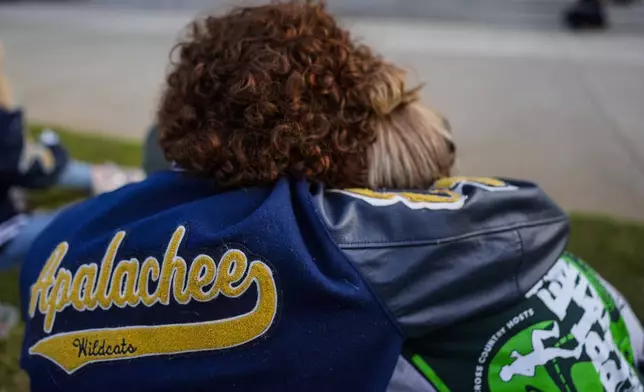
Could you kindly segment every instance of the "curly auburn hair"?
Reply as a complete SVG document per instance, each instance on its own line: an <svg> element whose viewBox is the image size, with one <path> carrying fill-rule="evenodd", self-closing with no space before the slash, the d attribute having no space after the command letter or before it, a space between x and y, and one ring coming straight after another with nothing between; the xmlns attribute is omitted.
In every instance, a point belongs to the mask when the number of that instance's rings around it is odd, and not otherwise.
<svg viewBox="0 0 644 392"><path fill-rule="evenodd" d="M223 17L208 16L192 23L184 40L176 46L178 59L169 75L158 113L161 145L167 158L189 171L212 178L222 187L238 187L270 183L284 175L294 175L322 182L331 187L368 187L368 151L375 139L373 119L413 100L414 91L404 92L404 84L396 83L388 88L373 83L382 72L393 67L365 46L352 41L348 32L340 28L322 5L293 1L256 7L238 8ZM395 104L373 102L383 96L391 96Z"/></svg>

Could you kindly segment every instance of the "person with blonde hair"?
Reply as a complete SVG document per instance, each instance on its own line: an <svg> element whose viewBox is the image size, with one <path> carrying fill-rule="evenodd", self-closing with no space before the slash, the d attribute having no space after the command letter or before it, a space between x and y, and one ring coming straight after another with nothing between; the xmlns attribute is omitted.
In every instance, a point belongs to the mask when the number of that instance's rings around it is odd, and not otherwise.
<svg viewBox="0 0 644 392"><path fill-rule="evenodd" d="M421 103L418 88L407 87L404 71L354 40L321 5L296 1L235 9L222 16L206 15L193 22L176 48L158 111L159 144L174 169L153 174L142 182L79 204L62 213L38 240L21 271L21 299L26 326L21 365L30 375L32 391L341 391L503 391L641 390L637 367L643 346L641 326L621 297L581 261L565 252L569 224L566 216L535 184L494 178L450 177L456 153L447 121Z"/></svg>

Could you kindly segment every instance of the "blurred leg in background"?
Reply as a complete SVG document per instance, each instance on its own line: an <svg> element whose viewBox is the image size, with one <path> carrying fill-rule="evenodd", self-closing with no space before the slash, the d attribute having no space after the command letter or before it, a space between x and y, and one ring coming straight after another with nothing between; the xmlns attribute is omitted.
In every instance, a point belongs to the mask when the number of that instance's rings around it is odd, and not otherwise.
<svg viewBox="0 0 644 392"><path fill-rule="evenodd" d="M62 187L80 190L89 193L93 191L92 175L93 169L93 165L83 162L72 160L61 173L57 182L57 185Z"/></svg>
<svg viewBox="0 0 644 392"><path fill-rule="evenodd" d="M601 29L606 28L608 23L606 13L605 6L601 0L577 0L576 2L567 8L564 12L564 22L567 27L574 30L591 29Z"/></svg>
<svg viewBox="0 0 644 392"><path fill-rule="evenodd" d="M19 229L15 237L0 249L0 271L14 267L20 264L29 251L33 242L38 236L55 218L58 211L51 212L35 213L25 217L23 223Z"/></svg>

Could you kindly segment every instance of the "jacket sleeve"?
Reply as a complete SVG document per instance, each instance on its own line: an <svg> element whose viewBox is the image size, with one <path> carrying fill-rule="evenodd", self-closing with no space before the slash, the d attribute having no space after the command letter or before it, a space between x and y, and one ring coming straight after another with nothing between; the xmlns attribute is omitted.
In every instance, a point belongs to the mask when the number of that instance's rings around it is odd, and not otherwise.
<svg viewBox="0 0 644 392"><path fill-rule="evenodd" d="M68 162L67 152L59 142L58 137L51 131L43 133L37 143L25 139L23 125L23 116L20 110L8 112L0 110L0 150L1 154L0 161L0 172L4 180L12 185L27 188L46 188L55 184Z"/></svg>
<svg viewBox="0 0 644 392"><path fill-rule="evenodd" d="M568 223L566 215L534 184L508 180L451 178L439 182L432 190L377 192L360 190L326 191L324 197L317 196L318 211L339 247L373 287L408 336L419 336L482 313L494 311L517 301L550 267L563 251L567 241Z"/></svg>
<svg viewBox="0 0 644 392"><path fill-rule="evenodd" d="M635 366L642 361L642 331L639 322L615 290L610 294L599 275L582 261L565 251L569 228L567 216L536 185L519 181L477 178L451 178L440 181L429 191L391 191L377 192L361 190L326 191L325 197L314 196L320 217L349 262L356 266L403 331L405 338L401 361L411 365L433 390L465 390L498 392L522 390L558 391L605 390L642 390Z"/></svg>

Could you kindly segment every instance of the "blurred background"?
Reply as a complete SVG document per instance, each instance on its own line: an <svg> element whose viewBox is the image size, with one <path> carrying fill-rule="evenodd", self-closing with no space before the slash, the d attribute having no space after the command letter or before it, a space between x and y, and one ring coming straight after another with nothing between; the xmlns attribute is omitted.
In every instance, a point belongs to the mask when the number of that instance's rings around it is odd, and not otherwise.
<svg viewBox="0 0 644 392"><path fill-rule="evenodd" d="M412 80L426 83L425 100L450 119L460 150L459 172L469 175L489 175L525 178L538 182L566 209L608 213L623 217L644 219L644 1L634 1L627 5L607 4L605 11L610 25L605 29L571 31L562 25L562 11L575 2L568 0L330 0L326 3L356 35L408 69ZM151 122L171 48L181 30L196 14L208 10L226 10L232 4L252 4L260 1L210 0L52 0L44 2L0 0L0 38L7 48L6 69L31 120L67 126L79 131L93 132L140 140Z"/></svg>
<svg viewBox="0 0 644 392"><path fill-rule="evenodd" d="M639 316L644 319L644 225L635 221L644 221L644 0L607 0L602 7L597 0L327 0L328 7L339 16L345 27L395 62L409 68L411 81L425 83L424 100L450 120L458 147L460 174L474 176L503 176L536 181L571 214L572 228L569 249L588 261L629 298ZM224 11L232 5L248 5L261 1L209 0L51 0L44 2L0 0L0 39L6 48L5 68L26 111L32 136L52 124L76 159L91 162L111 161L125 165L141 164L141 143L154 119L154 112L168 63L169 52L184 26L197 14L209 11ZM22 329L20 324L0 337L0 392L28 391L28 380L18 365ZM0 276L0 303L18 304L18 270ZM50 191L32 195L35 206L48 208L70 202L77 196ZM575 26L563 23L567 11ZM9 324L0 314L0 326Z"/></svg>

